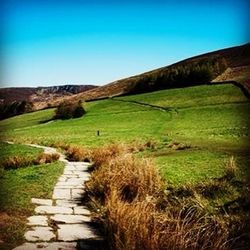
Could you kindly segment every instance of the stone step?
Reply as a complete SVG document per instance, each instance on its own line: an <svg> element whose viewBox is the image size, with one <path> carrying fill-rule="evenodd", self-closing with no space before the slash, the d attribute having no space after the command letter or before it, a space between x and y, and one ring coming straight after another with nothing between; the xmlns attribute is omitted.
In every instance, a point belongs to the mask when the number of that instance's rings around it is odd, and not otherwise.
<svg viewBox="0 0 250 250"><path fill-rule="evenodd" d="M31 203L38 205L52 205L52 200L50 199L44 199L32 198L31 201Z"/></svg>
<svg viewBox="0 0 250 250"><path fill-rule="evenodd" d="M27 225L32 226L48 226L48 217L46 216L39 215L35 216L31 216L27 218L28 220L28 221Z"/></svg>
<svg viewBox="0 0 250 250"><path fill-rule="evenodd" d="M96 234L95 233L90 227L84 224L58 224L59 229L58 230L58 240L67 241L75 241L81 239L88 239L97 238Z"/></svg>
<svg viewBox="0 0 250 250"><path fill-rule="evenodd" d="M50 227L43 227L37 226L30 229L30 230L26 232L24 236L27 241L35 242L40 241L49 241L56 237L57 236L53 233L53 229Z"/></svg>
<svg viewBox="0 0 250 250"><path fill-rule="evenodd" d="M73 209L68 207L54 206L39 206L35 208L35 212L38 214L73 214Z"/></svg>
<svg viewBox="0 0 250 250"><path fill-rule="evenodd" d="M52 220L58 223L77 224L78 223L90 222L91 220L91 218L87 216L81 215L67 215L57 214L49 218Z"/></svg>

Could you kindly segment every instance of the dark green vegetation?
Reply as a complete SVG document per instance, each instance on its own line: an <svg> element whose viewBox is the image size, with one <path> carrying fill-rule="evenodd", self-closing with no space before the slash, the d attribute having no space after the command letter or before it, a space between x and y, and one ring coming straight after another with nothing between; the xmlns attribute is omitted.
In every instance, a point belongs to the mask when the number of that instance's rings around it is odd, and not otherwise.
<svg viewBox="0 0 250 250"><path fill-rule="evenodd" d="M86 113L82 105L82 102L80 101L76 103L72 103L62 102L56 109L54 119L65 119L78 118L82 116Z"/></svg>
<svg viewBox="0 0 250 250"><path fill-rule="evenodd" d="M179 201L184 203L198 200L207 213L220 217L234 229L239 222L242 226L246 223L248 186L247 177L249 173L249 120L248 116L249 100L244 96L239 88L231 84L224 84L220 85L205 85L178 89L164 90L145 94L126 96L86 103L86 114L80 118L68 120L60 120L44 123L52 118L55 110L51 109L36 112L14 117L0 122L1 134L2 138L19 142L34 142L40 144L54 145L71 144L93 148L114 142L119 142L128 144L132 147L138 148L137 157L152 158L159 168L166 182L166 192L172 200L178 197ZM231 215L232 220L226 221L227 214ZM99 129L100 135L96 136Z"/></svg>
<svg viewBox="0 0 250 250"><path fill-rule="evenodd" d="M1 164L0 189L0 240L3 241L0 245L0 249L11 249L23 241L23 237L26 227L26 218L33 214L34 207L31 203L31 198L35 197L38 198L50 198L52 195L52 191L58 177L63 172L63 164L55 162L57 163L37 165L33 165L26 167L16 169L4 170ZM27 157L33 159L35 159L43 150L21 145L9 145L1 142L1 150L0 155L3 160L12 157Z"/></svg>

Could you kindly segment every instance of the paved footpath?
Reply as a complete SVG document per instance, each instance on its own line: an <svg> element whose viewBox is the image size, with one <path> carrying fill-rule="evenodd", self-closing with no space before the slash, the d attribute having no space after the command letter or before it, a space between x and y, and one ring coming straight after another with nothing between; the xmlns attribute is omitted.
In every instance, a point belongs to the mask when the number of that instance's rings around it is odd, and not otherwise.
<svg viewBox="0 0 250 250"><path fill-rule="evenodd" d="M58 160L65 163L64 173L60 176L57 183L54 188L52 199L44 199L32 198L31 203L36 204L35 215L28 218L28 229L25 234L26 243L13 249L16 250L31 250L35 249L62 250L77 249L77 241L84 240L91 242L101 242L101 238L97 234L91 224L90 211L85 207L81 205L80 201L81 197L84 192L84 182L89 179L90 175L87 171L90 164L83 162L71 162L67 161L64 155L60 153L60 159ZM32 144L27 145L44 149L44 152L49 154L54 153L58 153L56 149ZM84 247L84 242L81 249L101 249L98 247L91 247L87 245Z"/></svg>

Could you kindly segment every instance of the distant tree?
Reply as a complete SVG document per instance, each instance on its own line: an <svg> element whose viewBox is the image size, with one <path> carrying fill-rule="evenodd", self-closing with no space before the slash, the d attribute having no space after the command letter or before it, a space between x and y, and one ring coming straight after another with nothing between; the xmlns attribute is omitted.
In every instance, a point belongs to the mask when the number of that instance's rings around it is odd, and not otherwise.
<svg viewBox="0 0 250 250"><path fill-rule="evenodd" d="M84 115L86 112L82 105L82 102L80 101L75 103L67 102L63 102L59 105L55 111L54 119L65 119L78 118Z"/></svg>

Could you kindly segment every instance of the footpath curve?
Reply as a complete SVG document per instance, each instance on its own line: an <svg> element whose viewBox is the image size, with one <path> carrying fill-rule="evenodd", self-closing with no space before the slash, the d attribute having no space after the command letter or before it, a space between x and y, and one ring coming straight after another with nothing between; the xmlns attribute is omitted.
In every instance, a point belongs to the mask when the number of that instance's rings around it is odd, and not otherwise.
<svg viewBox="0 0 250 250"><path fill-rule="evenodd" d="M81 197L84 192L84 182L88 180L90 177L88 170L90 163L82 162L69 162L64 155L58 152L55 148L42 146L34 144L25 144L25 145L43 149L45 153L50 154L56 153L60 155L59 161L63 162L65 164L64 173L59 178L54 188L52 199L44 199L32 198L31 203L36 204L35 213L34 215L27 218L27 225L28 229L24 235L26 242L22 245L15 248L12 250L31 250L36 249L59 250L89 249L87 250L97 249L101 249L102 239L95 230L91 221L90 212L87 207L83 206L81 203ZM12 144L12 142L7 142Z"/></svg>

